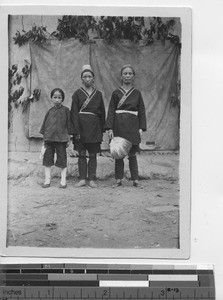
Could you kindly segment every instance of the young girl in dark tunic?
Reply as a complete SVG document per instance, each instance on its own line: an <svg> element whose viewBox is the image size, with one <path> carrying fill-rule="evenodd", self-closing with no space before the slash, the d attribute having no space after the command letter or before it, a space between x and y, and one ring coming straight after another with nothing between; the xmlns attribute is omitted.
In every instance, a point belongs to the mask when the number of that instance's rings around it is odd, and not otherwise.
<svg viewBox="0 0 223 300"><path fill-rule="evenodd" d="M71 131L70 122L70 113L68 108L62 105L65 97L63 90L56 88L51 91L51 98L53 102L54 106L50 109L48 111L45 116L40 132L43 136L44 144L46 149L43 158L43 164L45 167L45 181L42 187L46 188L50 187L51 166L54 165L54 154L57 153L57 159L55 163L57 167L61 168L61 181L59 187L62 188L66 188L67 155L66 152L66 148L69 144Z"/></svg>
<svg viewBox="0 0 223 300"><path fill-rule="evenodd" d="M105 110L102 93L94 88L94 73L92 70L90 65L85 65L81 74L81 77L83 86L74 92L72 97L71 114L71 120L74 131L74 137L73 141L74 145L74 149L78 151L79 156L78 160L78 164L80 180L76 186L79 187L85 186L87 177L89 180L89 185L93 188L97 186L94 180L96 176L97 161L96 154L101 151L100 145L102 141L105 119ZM86 155L88 150L89 158L88 163Z"/></svg>
<svg viewBox="0 0 223 300"><path fill-rule="evenodd" d="M131 142L132 143L132 147L129 152L129 167L131 175L131 179L133 180L133 186L139 188L143 188L138 179L138 166L137 161L136 152L139 152L139 144L141 140L142 132L146 130L146 119L145 108L142 96L140 91L133 86L135 71L131 65L127 64L122 67L121 72L121 76L122 86L115 90L112 94L109 106L107 119L105 128L110 131L108 131L111 140L115 135L121 137ZM116 182L113 187L118 187L122 185L122 181L124 174L124 159L115 159L115 176Z"/></svg>

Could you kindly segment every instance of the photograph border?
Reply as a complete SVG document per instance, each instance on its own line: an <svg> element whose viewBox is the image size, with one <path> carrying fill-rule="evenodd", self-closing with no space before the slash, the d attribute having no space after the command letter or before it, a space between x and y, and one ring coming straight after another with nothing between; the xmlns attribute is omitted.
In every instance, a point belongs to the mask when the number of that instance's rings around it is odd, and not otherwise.
<svg viewBox="0 0 223 300"><path fill-rule="evenodd" d="M107 6L55 6L51 5L43 6L32 5L22 6L10 6L2 5L0 11L0 25L2 37L2 46L0 51L2 60L2 67L0 71L1 88L2 102L2 109L0 123L2 129L1 168L0 176L2 191L2 200L0 214L0 255L7 257L36 257L93 258L131 258L188 259L190 255L190 241L191 187L191 107L192 57L191 49L192 35L192 12L191 8L185 7L149 7L145 6L141 7ZM7 205L8 185L7 181L8 167L8 108L8 31L8 15L12 14L19 15L43 15L43 10L45 15L90 15L94 16L99 15L116 16L143 16L147 17L157 15L161 17L180 17L182 25L182 41L181 64L181 103L180 126L180 161L179 165L180 185L180 247L179 249L108 249L101 248L99 249L93 248L62 248L12 247L6 247L7 227Z"/></svg>

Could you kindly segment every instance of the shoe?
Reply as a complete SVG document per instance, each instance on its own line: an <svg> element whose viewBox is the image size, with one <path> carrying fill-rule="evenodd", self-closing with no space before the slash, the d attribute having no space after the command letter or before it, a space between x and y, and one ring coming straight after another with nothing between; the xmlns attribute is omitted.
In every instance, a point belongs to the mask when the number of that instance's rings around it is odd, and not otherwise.
<svg viewBox="0 0 223 300"><path fill-rule="evenodd" d="M50 187L50 182L49 184L45 184L45 182L42 186L42 188L46 188Z"/></svg>
<svg viewBox="0 0 223 300"><path fill-rule="evenodd" d="M139 189L143 189L143 186L138 182L134 181L133 183L133 187L135 187Z"/></svg>
<svg viewBox="0 0 223 300"><path fill-rule="evenodd" d="M65 189L67 186L67 184L63 184L65 185L61 184L60 183L59 188L61 188Z"/></svg>
<svg viewBox="0 0 223 300"><path fill-rule="evenodd" d="M90 181L89 184L90 187L92 188L96 188L97 186L97 185L94 181Z"/></svg>
<svg viewBox="0 0 223 300"><path fill-rule="evenodd" d="M122 181L120 180L121 181L116 181L115 184L112 185L113 188L116 188L122 186Z"/></svg>
<svg viewBox="0 0 223 300"><path fill-rule="evenodd" d="M86 180L81 180L74 186L79 187L81 187L86 185Z"/></svg>

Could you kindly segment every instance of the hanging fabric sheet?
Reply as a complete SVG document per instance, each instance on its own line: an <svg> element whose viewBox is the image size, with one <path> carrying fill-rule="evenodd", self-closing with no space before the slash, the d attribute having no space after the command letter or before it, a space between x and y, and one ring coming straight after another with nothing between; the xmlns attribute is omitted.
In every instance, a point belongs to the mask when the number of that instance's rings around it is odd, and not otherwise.
<svg viewBox="0 0 223 300"><path fill-rule="evenodd" d="M81 76L80 78L83 64L89 64L89 45L84 45L75 39L63 40L65 41L52 40L42 44L30 43L32 69L31 78L31 90L37 89L41 89L40 99L31 103L29 117L29 138L38 138L43 136L39 134L40 127L46 112L53 104L50 95L51 90L57 87L61 88L65 93L65 99L63 103L64 106L71 107L71 99L74 92L81 84Z"/></svg>
<svg viewBox="0 0 223 300"><path fill-rule="evenodd" d="M145 105L147 120L147 131L143 133L144 142L154 142L157 148L161 150L173 150L178 148L179 142L179 106L173 106L172 101L178 97L179 65L179 47L167 40L164 46L160 41L156 41L151 45L139 45L127 40L120 40L108 45L104 40L97 40L97 43L91 45L91 65L96 75L95 80L95 84L99 90L104 92L105 107L108 108L112 92L120 85L121 77L120 71L123 65L130 63L136 72L134 86L141 91Z"/></svg>
<svg viewBox="0 0 223 300"><path fill-rule="evenodd" d="M74 91L79 88L81 81L80 75L83 65L90 64L95 74L95 87L102 92L107 111L112 92L120 85L121 76L120 71L122 66L127 63L132 63L136 73L134 86L141 91L145 104L147 120L147 130L144 134L145 141L154 141L159 149L164 150L171 150L176 149L179 144L179 107L172 105L172 100L178 96L178 91L177 86L179 78L179 50L176 45L167 40L164 46L160 41L156 41L151 45L137 45L130 41L126 40L115 41L114 44L109 44L103 40L97 40L89 45L84 45L77 40L71 39L63 41L52 40L44 44L30 44L32 69L31 80L31 90L40 89L41 93L39 101L35 101L30 105L29 120L29 137L34 138L43 137L38 133L46 111L53 105L50 97L50 93L53 88L58 87L62 88L65 93L64 105L70 108L71 104L71 98Z"/></svg>

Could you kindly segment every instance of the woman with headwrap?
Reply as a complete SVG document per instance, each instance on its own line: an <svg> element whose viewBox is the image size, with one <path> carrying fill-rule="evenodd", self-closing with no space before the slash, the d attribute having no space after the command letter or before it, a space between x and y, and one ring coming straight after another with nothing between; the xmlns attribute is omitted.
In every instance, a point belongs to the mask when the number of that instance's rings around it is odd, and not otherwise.
<svg viewBox="0 0 223 300"><path fill-rule="evenodd" d="M105 127L108 130L109 138L120 137L125 139L131 142L132 146L128 154L129 163L129 167L131 175L131 180L133 180L133 186L139 188L143 188L138 179L138 166L136 154L139 150L139 144L141 140L142 132L146 130L146 118L144 102L140 91L134 87L135 71L131 65L127 64L122 67L121 72L121 86L113 92L111 98L109 106L107 119ZM122 157L121 159L115 159L115 176L116 182L113 187L118 187L122 185L122 180L124 176L124 161Z"/></svg>

